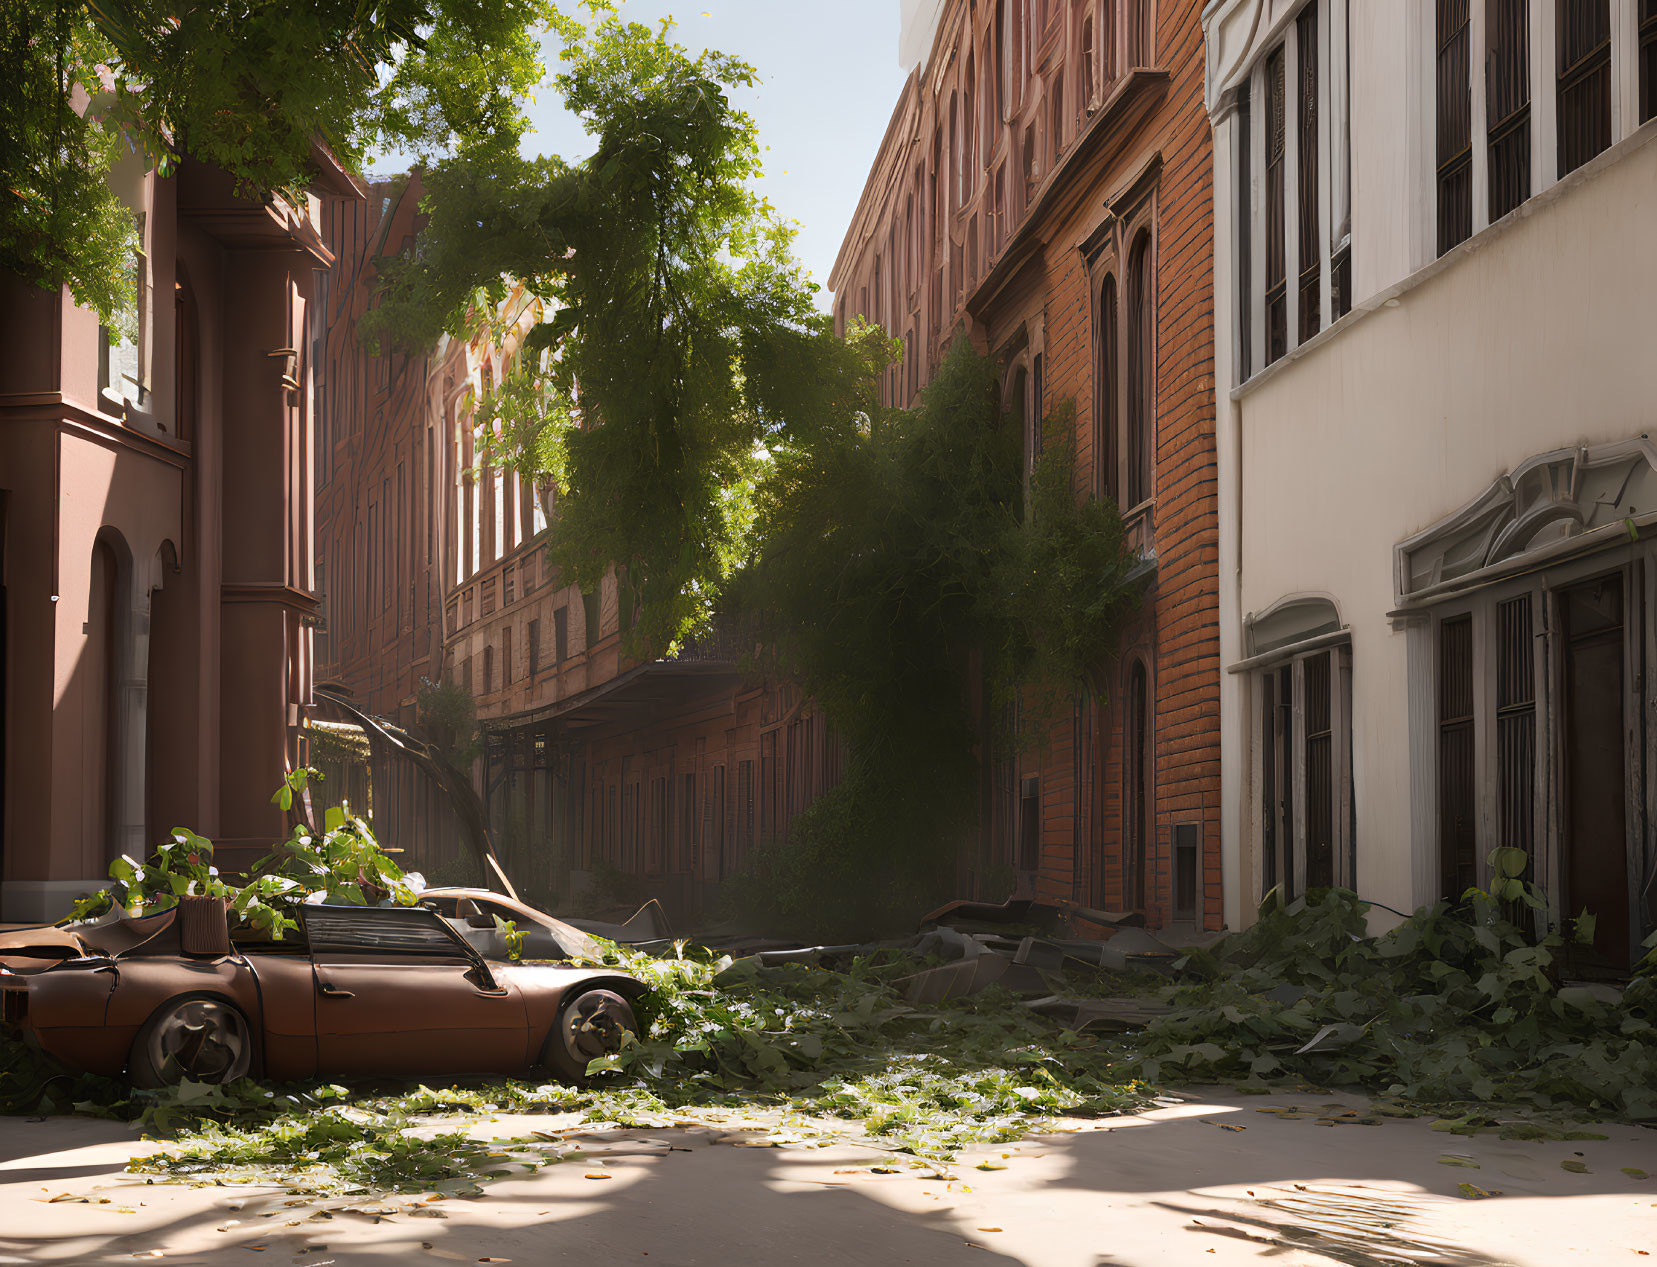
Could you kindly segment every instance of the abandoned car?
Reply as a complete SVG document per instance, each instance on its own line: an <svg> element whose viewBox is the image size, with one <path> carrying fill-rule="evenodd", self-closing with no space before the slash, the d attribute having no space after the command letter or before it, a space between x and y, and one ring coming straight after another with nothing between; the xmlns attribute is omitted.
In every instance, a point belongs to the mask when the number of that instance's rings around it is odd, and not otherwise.
<svg viewBox="0 0 1657 1267"><path fill-rule="evenodd" d="M561 1080L582 1078L591 1060L619 1050L638 1031L633 1005L648 991L640 981L609 968L582 968L556 963L495 963L469 942L456 925L428 907L300 906L298 931L278 940L231 933L224 905L213 899L185 898L171 910L99 925L25 930L0 939L0 1017L69 1067L107 1076L126 1074L139 1087L225 1082L249 1075L284 1081L323 1078L527 1075L540 1068ZM574 947L546 945L564 959L581 951Z"/></svg>

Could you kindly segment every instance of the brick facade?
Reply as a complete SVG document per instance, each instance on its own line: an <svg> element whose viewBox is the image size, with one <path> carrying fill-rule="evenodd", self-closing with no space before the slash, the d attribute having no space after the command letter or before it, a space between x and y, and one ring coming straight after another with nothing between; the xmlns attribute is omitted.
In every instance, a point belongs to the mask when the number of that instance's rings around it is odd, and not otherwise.
<svg viewBox="0 0 1657 1267"><path fill-rule="evenodd" d="M526 897L550 902L579 890L598 872L613 867L682 917L694 917L758 842L782 834L793 817L839 778L839 754L822 723L785 688L747 680L735 667L743 648L727 637L711 637L668 660L637 660L623 649L632 603L612 570L590 594L564 582L545 554L550 492L479 461L481 434L472 422L479 400L500 380L539 309L523 291L509 297L505 313L516 316L501 344L444 336L429 356L368 355L357 337L357 323L374 301L374 258L407 249L417 228L418 181L376 184L362 209L341 200L329 208L328 231L338 262L329 277L328 323L319 348L318 573L325 620L318 646L319 678L346 688L364 711L410 727L423 685L447 679L471 695L485 743L472 772L497 850ZM371 794L374 827L434 879L480 879L448 838L457 829L450 809L402 765L376 750L369 777L342 771L360 799Z"/></svg>
<svg viewBox="0 0 1657 1267"><path fill-rule="evenodd" d="M963 333L1002 364L1008 410L1024 421L1073 401L1077 417L1078 494L1114 496L1154 576L1147 601L1113 660L1100 662L1097 698L1077 696L1027 726L1023 751L987 760L983 846L962 872L971 883L998 882L1010 867L1034 893L1115 909L1141 908L1151 922L1219 927L1219 698L1211 139L1204 112L1201 4L1171 0L1009 0L983 6L952 0L942 7L929 57L914 71L897 105L830 281L840 325L860 313L884 325L906 347L906 363L888 376L886 399L904 405L922 388L950 340ZM1033 457L1041 430L1025 421L1026 449ZM1144 673L1144 707L1135 703L1138 672Z"/></svg>

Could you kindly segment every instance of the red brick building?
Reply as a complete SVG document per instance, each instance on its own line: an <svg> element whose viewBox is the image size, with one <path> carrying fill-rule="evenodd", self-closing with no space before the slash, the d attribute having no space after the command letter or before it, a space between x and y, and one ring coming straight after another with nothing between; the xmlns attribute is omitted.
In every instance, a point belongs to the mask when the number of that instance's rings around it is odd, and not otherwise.
<svg viewBox="0 0 1657 1267"><path fill-rule="evenodd" d="M830 279L838 324L861 312L902 341L906 355L884 386L891 403L911 402L954 337L963 334L1003 366L1004 401L1025 431L1027 461L1040 451L1040 419L1065 400L1075 403L1078 437L1078 495L1114 497L1153 576L1143 613L1126 634L1117 659L1101 664L1099 696L1077 693L1062 716L1014 753L990 759L981 857L966 872L982 877L1011 866L1038 895L1144 911L1154 925L1220 926L1219 693L1211 143L1203 112L1203 43L1198 0L917 0L905 6L906 42L927 50L903 90Z"/></svg>
<svg viewBox="0 0 1657 1267"><path fill-rule="evenodd" d="M36 921L62 917L75 897L103 887L113 858L147 856L174 825L188 825L216 841L227 872L252 862L287 832L285 817L270 801L271 791L302 757L300 728L312 705L314 597L312 519L313 365L306 349L316 286L332 261L316 218L319 197L352 207L364 191L333 157L317 146L313 191L299 200L241 198L227 173L187 159L163 177L128 155L109 173L110 184L140 225L129 333L116 341L71 295L0 276L0 582L0 919Z"/></svg>
<svg viewBox="0 0 1657 1267"><path fill-rule="evenodd" d="M542 315L535 301L518 291L502 310L509 332L499 343L443 337L429 356L368 355L357 336L358 321L374 302L376 258L406 250L417 230L418 178L376 184L360 207L342 199L328 207L326 231L337 262L324 289L328 323L318 340L317 570L325 623L317 641L318 679L345 687L364 711L407 727L415 724L422 687L447 680L473 700L484 743L472 772L498 849L515 881L533 898L549 902L579 891L612 867L681 914L694 914L759 840L780 834L792 818L839 777L839 754L821 721L787 691L747 680L735 669L741 649L729 636L706 640L671 659L639 661L622 650L633 602L613 572L590 594L564 583L545 556L550 492L480 461L482 430L473 421L479 401L504 377L523 333ZM361 808L365 795L377 830L436 878L460 878L470 870L451 812L431 786L377 746L368 771L341 769Z"/></svg>

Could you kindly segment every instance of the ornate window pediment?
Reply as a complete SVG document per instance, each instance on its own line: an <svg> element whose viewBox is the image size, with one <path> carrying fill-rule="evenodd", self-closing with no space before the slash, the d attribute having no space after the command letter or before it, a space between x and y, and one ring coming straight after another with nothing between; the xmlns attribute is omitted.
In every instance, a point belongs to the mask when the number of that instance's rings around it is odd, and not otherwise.
<svg viewBox="0 0 1657 1267"><path fill-rule="evenodd" d="M1579 540L1584 551L1626 530L1628 521L1645 520L1657 512L1657 445L1646 435L1618 443L1562 449L1535 456L1496 480L1480 497L1396 547L1396 586L1401 600L1455 581L1462 581L1526 555L1572 551L1566 543Z"/></svg>

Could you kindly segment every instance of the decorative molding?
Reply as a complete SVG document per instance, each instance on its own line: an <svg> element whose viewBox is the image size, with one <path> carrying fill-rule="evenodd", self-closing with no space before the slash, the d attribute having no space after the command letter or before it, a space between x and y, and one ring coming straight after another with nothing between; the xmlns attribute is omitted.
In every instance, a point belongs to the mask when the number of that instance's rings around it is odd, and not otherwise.
<svg viewBox="0 0 1657 1267"><path fill-rule="evenodd" d="M1257 659L1310 640L1345 630L1336 602L1330 595L1320 593L1286 595L1259 612L1246 615L1243 622L1244 646L1250 658Z"/></svg>
<svg viewBox="0 0 1657 1267"><path fill-rule="evenodd" d="M1647 433L1616 443L1560 449L1537 455L1502 476L1474 500L1395 547L1395 586L1400 602L1446 587L1476 584L1485 574L1530 554L1552 558L1571 551L1569 543L1630 522L1641 523L1657 509L1657 443Z"/></svg>

